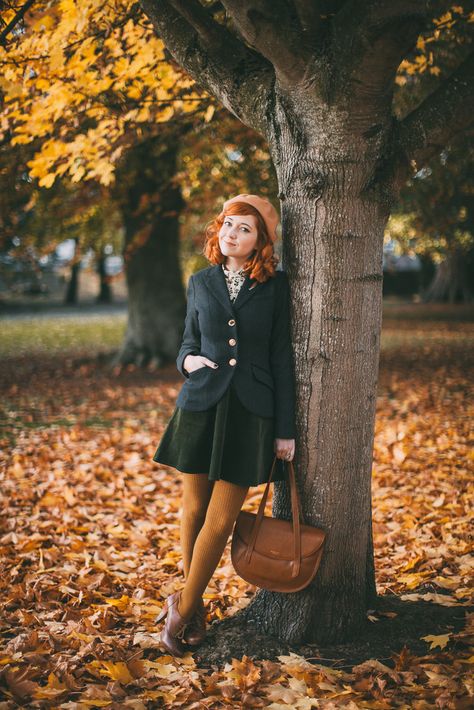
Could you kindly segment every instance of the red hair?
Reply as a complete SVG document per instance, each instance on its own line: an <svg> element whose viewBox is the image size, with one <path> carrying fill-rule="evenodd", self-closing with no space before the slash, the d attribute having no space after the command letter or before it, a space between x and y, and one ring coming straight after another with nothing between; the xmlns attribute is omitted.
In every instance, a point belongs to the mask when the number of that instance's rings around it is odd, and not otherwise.
<svg viewBox="0 0 474 710"><path fill-rule="evenodd" d="M265 222L258 210L248 203L242 202L235 202L230 205L223 215L219 215L207 225L205 232L205 241L203 249L203 253L211 264L220 264L225 263L225 257L220 249L218 234L227 215L252 215L256 217L257 223L257 241L254 254L243 263L244 272L252 278L262 283L275 276L275 268L280 258L274 252L273 242L268 234Z"/></svg>

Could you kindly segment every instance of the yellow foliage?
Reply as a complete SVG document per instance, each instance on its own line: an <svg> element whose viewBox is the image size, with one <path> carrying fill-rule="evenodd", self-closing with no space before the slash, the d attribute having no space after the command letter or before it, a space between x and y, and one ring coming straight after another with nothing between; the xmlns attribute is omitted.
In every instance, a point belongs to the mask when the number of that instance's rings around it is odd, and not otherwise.
<svg viewBox="0 0 474 710"><path fill-rule="evenodd" d="M445 39L446 35L451 32L460 20L468 23L474 21L474 13L465 17L463 7L459 5L453 5L450 10L433 19L431 30L426 31L418 37L416 45L416 53L413 59L404 59L399 66L396 79L396 85L401 86L406 85L406 77L427 72L432 75L439 76L441 69L434 65L434 58L433 51L428 51L428 44L431 48L436 47L436 43Z"/></svg>
<svg viewBox="0 0 474 710"><path fill-rule="evenodd" d="M171 121L176 114L195 110L202 103L203 118L209 101L207 95L189 91L194 81L173 69L164 59L164 45L156 35L151 24L141 17L139 25L130 16L130 2L119 0L112 7L98 0L62 0L56 3L36 3L27 13L24 33L9 40L8 51L0 46L0 62L5 66L0 84L4 99L0 125L0 140L9 130L12 145L27 144L40 137L45 139L28 164L31 177L37 178L41 186L50 187L58 175L68 175L73 182L92 178L107 186L114 181L115 164L127 147L135 142L137 133L147 127L151 135L155 134L160 123ZM3 19L7 20L12 11L3 13ZM206 120L212 119L212 112L207 111Z"/></svg>
<svg viewBox="0 0 474 710"><path fill-rule="evenodd" d="M431 650L437 647L441 649L445 648L449 641L451 634L447 634L439 635L428 635L421 638L430 644L430 650Z"/></svg>

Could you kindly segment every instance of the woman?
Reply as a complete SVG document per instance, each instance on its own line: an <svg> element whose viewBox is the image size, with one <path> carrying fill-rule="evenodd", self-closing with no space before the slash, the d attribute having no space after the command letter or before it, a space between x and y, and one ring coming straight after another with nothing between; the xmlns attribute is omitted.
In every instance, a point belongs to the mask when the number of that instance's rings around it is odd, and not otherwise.
<svg viewBox="0 0 474 710"><path fill-rule="evenodd" d="M212 265L190 276L187 292L187 312L182 344L177 359L177 367L186 379L178 396L175 409L154 456L155 461L183 472L182 517L180 531L185 581L183 589L168 596L157 622L167 617L160 639L169 653L180 656L205 638L205 613L202 596L219 562L249 487L267 482L273 458L293 460L295 448L295 404L293 360L290 333L289 287L286 272L274 270L279 258L273 252L279 215L269 201L256 195L241 194L225 202L221 214L207 227L204 254ZM285 479L285 471L275 471L273 480Z"/></svg>

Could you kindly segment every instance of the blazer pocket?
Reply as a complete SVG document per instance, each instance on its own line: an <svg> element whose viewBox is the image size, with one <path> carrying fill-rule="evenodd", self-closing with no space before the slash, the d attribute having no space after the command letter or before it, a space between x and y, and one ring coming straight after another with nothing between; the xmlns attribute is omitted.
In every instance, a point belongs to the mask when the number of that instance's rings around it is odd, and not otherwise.
<svg viewBox="0 0 474 710"><path fill-rule="evenodd" d="M191 378L196 375L207 369L213 369L205 365L203 366L198 368L189 373L189 378Z"/></svg>
<svg viewBox="0 0 474 710"><path fill-rule="evenodd" d="M269 372L258 365L251 363L252 372L255 378L272 389L274 389L274 384L272 376Z"/></svg>

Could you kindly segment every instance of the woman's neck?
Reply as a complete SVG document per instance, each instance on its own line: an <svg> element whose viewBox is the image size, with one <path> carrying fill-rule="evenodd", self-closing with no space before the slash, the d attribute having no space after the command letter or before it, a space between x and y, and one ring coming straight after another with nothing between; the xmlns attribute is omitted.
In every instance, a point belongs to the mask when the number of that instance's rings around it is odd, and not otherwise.
<svg viewBox="0 0 474 710"><path fill-rule="evenodd" d="M237 272L243 265L247 259L247 257L239 259L235 257L227 257L224 264L227 270L229 270L233 272Z"/></svg>

